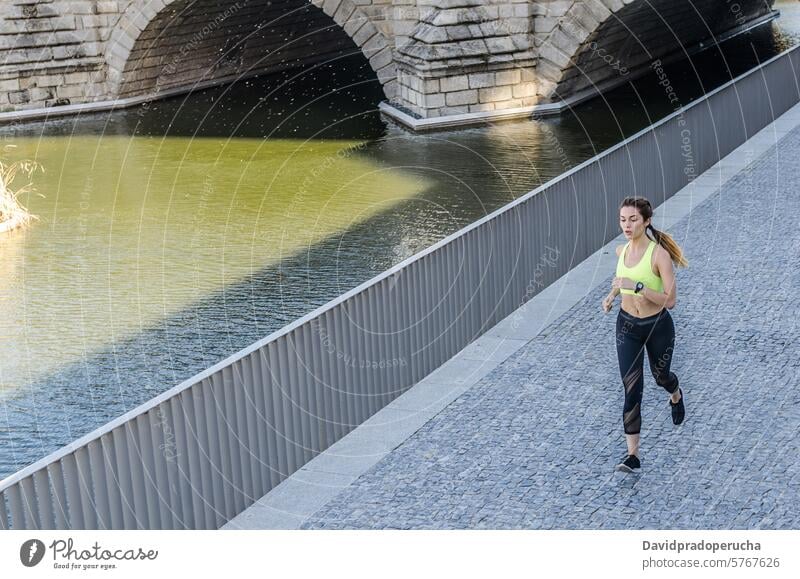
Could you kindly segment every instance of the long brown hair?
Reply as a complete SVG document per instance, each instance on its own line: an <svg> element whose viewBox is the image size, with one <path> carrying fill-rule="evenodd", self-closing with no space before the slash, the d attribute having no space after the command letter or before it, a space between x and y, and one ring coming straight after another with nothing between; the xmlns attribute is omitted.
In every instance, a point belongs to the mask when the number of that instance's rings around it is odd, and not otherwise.
<svg viewBox="0 0 800 579"><path fill-rule="evenodd" d="M652 226L652 221L645 231L646 236L648 230L652 233L654 241L663 247L669 254L673 262L678 266L687 267L688 263L684 256L682 249L668 233L658 230ZM645 222L652 217L653 213L652 207L649 201L643 197L629 197L624 198L620 206L620 211L623 207L632 206L636 208Z"/></svg>

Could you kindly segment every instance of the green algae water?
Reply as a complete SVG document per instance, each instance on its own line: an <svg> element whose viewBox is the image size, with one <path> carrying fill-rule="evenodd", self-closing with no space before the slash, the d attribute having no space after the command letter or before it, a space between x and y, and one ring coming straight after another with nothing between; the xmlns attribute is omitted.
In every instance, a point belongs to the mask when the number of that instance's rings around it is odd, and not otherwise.
<svg viewBox="0 0 800 579"><path fill-rule="evenodd" d="M16 140L16 153L22 158L34 158L48 169L35 180L44 197L30 196L26 205L40 220L21 235L9 235L7 267L0 304L0 357L17 363L4 363L1 388L7 392L77 362L187 309L198 302L350 228L422 192L426 182L356 155L364 142L336 140L324 141L238 139L234 141L179 137L156 138L108 136L81 136Z"/></svg>
<svg viewBox="0 0 800 579"><path fill-rule="evenodd" d="M40 219L25 230L0 235L0 478L7 476L227 357L672 112L675 107L653 74L578 106L560 117L417 135L383 122L376 108L383 94L363 58L356 55L303 72L245 80L132 109L0 127L0 139L15 146L13 157L35 159L46 168L34 177L38 192L20 199ZM775 2L782 19L666 69L682 106L797 42L800 28L796 2Z"/></svg>

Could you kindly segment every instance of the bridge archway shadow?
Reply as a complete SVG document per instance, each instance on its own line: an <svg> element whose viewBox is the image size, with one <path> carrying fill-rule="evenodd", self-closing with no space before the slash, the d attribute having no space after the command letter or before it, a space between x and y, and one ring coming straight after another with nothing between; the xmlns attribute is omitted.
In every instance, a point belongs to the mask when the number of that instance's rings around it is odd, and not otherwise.
<svg viewBox="0 0 800 579"><path fill-rule="evenodd" d="M110 92L117 98L167 95L240 80L253 76L291 70L302 66L333 61L354 53L361 53L384 97L394 95L396 73L389 40L356 5L345 0L327 15L325 8L300 0L256 1L162 0L164 7L156 13L143 2L132 2L111 34L105 57Z"/></svg>

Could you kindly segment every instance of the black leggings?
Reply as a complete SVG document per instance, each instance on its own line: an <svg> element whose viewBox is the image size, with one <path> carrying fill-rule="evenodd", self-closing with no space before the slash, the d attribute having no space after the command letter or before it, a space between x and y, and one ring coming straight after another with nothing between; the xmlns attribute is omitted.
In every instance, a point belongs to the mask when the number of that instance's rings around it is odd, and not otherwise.
<svg viewBox="0 0 800 579"><path fill-rule="evenodd" d="M650 369L657 383L671 394L677 392L679 387L678 377L670 369L672 354L674 349L675 333L673 320L667 309L648 317L638 318L629 314L620 308L616 324L616 343L620 372L625 389L625 398L623 412L624 429L626 434L639 434L641 426L641 417L640 410L644 383L642 350L646 349L649 361Z"/></svg>

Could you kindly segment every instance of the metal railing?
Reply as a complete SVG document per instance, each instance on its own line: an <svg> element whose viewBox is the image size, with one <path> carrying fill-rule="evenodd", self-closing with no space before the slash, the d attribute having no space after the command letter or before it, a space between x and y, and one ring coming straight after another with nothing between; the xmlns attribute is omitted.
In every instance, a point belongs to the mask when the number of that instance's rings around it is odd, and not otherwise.
<svg viewBox="0 0 800 579"><path fill-rule="evenodd" d="M531 297L531 281L544 288L618 234L618 205L625 195L645 195L658 205L800 100L796 74L800 52L790 49L555 179L450 236L196 376L0 482L0 527L20 529L215 529L223 525L319 453L443 363ZM560 248L554 267L536 269L548 246Z"/></svg>

